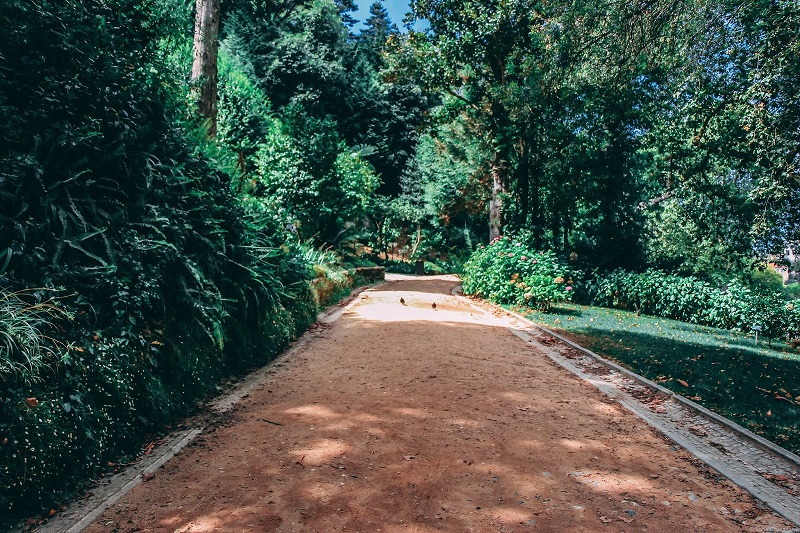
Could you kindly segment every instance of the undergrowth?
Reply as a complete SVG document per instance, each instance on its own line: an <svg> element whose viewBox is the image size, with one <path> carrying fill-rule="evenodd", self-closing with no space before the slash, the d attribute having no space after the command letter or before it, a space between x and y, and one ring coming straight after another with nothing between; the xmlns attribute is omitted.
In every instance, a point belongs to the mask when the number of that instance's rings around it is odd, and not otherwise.
<svg viewBox="0 0 800 533"><path fill-rule="evenodd" d="M107 2L11 0L0 15L5 32L0 80L0 112L7 120L0 132L0 258L4 262L0 283L0 530L19 517L53 509L87 480L139 453L147 435L158 432L217 391L221 381L269 361L315 320L319 306L342 294L354 280L338 273L331 259L288 236L269 209L238 194L239 177L223 149L207 140L203 128L190 119L173 55L165 52L185 31L176 15L192 8L179 0L143 4L134 0L111 0ZM314 290L315 264L321 264L333 288L322 298Z"/></svg>

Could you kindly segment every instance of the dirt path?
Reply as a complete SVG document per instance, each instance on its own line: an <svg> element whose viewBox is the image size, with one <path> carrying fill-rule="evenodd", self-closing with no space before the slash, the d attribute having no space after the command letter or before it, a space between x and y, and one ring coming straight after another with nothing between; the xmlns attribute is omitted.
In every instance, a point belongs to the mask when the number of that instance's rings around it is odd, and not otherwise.
<svg viewBox="0 0 800 533"><path fill-rule="evenodd" d="M99 518L87 531L281 532L383 531L387 532L478 531L781 531L792 527L734 486L712 475L688 454L660 438L644 424L510 333L491 317L483 316L449 293L456 281L439 278L397 280L363 294L359 303L282 364L232 411L225 423L200 438Z"/></svg>

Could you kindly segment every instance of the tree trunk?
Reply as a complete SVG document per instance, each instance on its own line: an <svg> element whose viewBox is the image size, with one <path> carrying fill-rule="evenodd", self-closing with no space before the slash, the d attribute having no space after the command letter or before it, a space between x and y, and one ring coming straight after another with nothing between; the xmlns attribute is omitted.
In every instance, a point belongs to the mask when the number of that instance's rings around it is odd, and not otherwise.
<svg viewBox="0 0 800 533"><path fill-rule="evenodd" d="M530 175L528 154L527 149L527 145L523 137L519 142L519 161L517 171L517 186L519 198L519 227L528 228L530 219L529 207L530 193Z"/></svg>
<svg viewBox="0 0 800 533"><path fill-rule="evenodd" d="M217 106L218 55L219 43L218 39L220 4L220 0L196 0L196 12L193 54L193 61L191 77L192 81L198 84L197 90L198 113L208 121L208 135L213 138L216 134Z"/></svg>
<svg viewBox="0 0 800 533"><path fill-rule="evenodd" d="M502 195L506 194L505 171L504 163L500 153L496 153L494 161L491 166L491 172L493 181L491 197L489 207L489 218L490 232L489 236L490 242L501 235L503 225L502 210Z"/></svg>

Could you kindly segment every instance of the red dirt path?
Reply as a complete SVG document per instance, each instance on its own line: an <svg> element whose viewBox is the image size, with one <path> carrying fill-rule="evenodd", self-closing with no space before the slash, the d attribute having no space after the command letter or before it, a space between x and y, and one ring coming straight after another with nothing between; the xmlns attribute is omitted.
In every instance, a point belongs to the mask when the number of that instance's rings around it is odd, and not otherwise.
<svg viewBox="0 0 800 533"><path fill-rule="evenodd" d="M316 338L283 362L213 430L204 435L98 519L87 531L267 532L358 531L410 532L649 531L763 531L768 528L791 529L791 525L757 505L753 499L653 432L645 424L517 338L496 322L450 294L454 279L402 279L363 293L360 302L330 327L319 329Z"/></svg>

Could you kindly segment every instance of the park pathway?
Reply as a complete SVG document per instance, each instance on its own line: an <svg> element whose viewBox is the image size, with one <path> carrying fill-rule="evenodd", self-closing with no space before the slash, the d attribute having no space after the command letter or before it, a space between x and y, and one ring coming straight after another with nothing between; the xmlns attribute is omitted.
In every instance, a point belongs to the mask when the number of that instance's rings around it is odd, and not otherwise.
<svg viewBox="0 0 800 533"><path fill-rule="evenodd" d="M788 531L793 526L714 472L594 388L552 362L540 349L521 340L504 326L502 317L482 312L450 293L458 282L453 278L399 278L367 291L335 321L318 325L311 339L264 371L252 390L167 463L107 510L86 530L94 532L271 532L382 531L386 532L675 531Z"/></svg>

